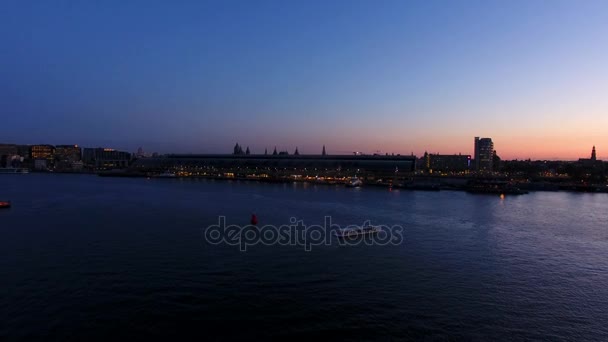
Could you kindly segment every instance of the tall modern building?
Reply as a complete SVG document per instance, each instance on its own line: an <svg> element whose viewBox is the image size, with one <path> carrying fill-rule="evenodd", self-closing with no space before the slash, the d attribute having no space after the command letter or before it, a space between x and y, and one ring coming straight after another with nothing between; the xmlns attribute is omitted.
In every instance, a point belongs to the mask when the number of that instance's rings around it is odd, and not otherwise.
<svg viewBox="0 0 608 342"><path fill-rule="evenodd" d="M493 165L494 145L491 138L483 138L475 137L474 146L474 152L475 170L480 171L493 171Z"/></svg>

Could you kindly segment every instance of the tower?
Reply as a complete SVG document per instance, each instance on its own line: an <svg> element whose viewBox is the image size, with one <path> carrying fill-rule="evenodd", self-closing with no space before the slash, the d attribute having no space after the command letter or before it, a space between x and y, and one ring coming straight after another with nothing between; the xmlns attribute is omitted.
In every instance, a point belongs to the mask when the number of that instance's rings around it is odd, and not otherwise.
<svg viewBox="0 0 608 342"><path fill-rule="evenodd" d="M233 154L236 155L240 155L244 154L244 152L241 146L237 143L234 148Z"/></svg>
<svg viewBox="0 0 608 342"><path fill-rule="evenodd" d="M493 171L493 163L494 145L491 138L483 138L475 137L474 144L475 170L480 171Z"/></svg>
<svg viewBox="0 0 608 342"><path fill-rule="evenodd" d="M596 161L597 159L596 154L596 150L595 146L593 146L592 151L591 157L591 161Z"/></svg>
<svg viewBox="0 0 608 342"><path fill-rule="evenodd" d="M324 157L326 154L326 152L325 145L323 145L322 154Z"/></svg>

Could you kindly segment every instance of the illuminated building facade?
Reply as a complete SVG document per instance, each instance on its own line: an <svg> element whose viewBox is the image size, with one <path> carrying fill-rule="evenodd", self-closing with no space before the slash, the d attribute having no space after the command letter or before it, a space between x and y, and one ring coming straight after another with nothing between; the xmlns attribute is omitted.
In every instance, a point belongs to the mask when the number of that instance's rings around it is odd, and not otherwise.
<svg viewBox="0 0 608 342"><path fill-rule="evenodd" d="M493 167L494 145L491 138L483 138L475 137L474 144L474 154L475 170L480 171L492 171Z"/></svg>
<svg viewBox="0 0 608 342"><path fill-rule="evenodd" d="M52 161L54 157L54 153L55 149L54 146L50 145L32 145L30 148L31 153L30 154L32 159L43 159L47 160Z"/></svg>
<svg viewBox="0 0 608 342"><path fill-rule="evenodd" d="M55 145L55 164L54 166L56 171L67 171L82 168L81 158L81 148L77 145Z"/></svg>

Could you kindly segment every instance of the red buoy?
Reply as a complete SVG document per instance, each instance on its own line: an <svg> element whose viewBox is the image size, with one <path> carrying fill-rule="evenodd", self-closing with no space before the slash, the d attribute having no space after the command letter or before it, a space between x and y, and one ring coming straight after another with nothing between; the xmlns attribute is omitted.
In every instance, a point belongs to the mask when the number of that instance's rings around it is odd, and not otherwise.
<svg viewBox="0 0 608 342"><path fill-rule="evenodd" d="M251 219L251 223L252 225L256 225L258 224L258 220L256 215L254 214L252 214Z"/></svg>

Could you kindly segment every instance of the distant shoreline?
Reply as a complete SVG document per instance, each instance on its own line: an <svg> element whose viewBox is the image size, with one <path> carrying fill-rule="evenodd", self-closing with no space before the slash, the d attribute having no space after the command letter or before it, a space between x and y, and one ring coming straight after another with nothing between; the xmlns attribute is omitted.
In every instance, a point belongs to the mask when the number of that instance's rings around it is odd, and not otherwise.
<svg viewBox="0 0 608 342"><path fill-rule="evenodd" d="M411 182L403 183L377 182L365 182L360 187L368 187L412 191L462 191L479 194L498 195L502 194L511 195L522 195L532 191L558 192L601 193L608 193L608 186L592 185L582 185L570 183L566 183L558 185L554 184L547 184L540 182L518 183L516 189L488 189L486 190L472 187L464 184L460 185L441 184L441 177L435 177L440 181L428 182L428 176L413 176ZM348 187L347 183L336 181L329 181L319 180L317 181L293 178L263 178L241 177L203 176L189 176L163 177L156 175L149 175L136 173L122 172L108 172L96 174L101 177L165 179L201 179L223 181L239 181L282 184L295 183L309 184L331 186L343 186ZM453 177L464 181L477 179L475 177Z"/></svg>
<svg viewBox="0 0 608 342"><path fill-rule="evenodd" d="M516 190L499 188L491 189L482 187L475 189L465 184L458 185L446 184L445 180L456 179L463 181L475 180L476 177L455 176L431 177L424 175L414 175L409 182L401 183L379 182L365 182L359 187L382 188L394 190L417 191L461 191L484 195L521 195L531 192L562 192L585 193L608 193L608 185L581 185L570 182L558 183L536 182L517 182ZM32 171L28 174L86 175L115 178L136 178L159 179L201 179L219 181L237 181L282 184L296 183L329 186L348 186L345 182L320 180L316 181L312 180L292 178L263 178L241 177L203 176L188 176L162 177L158 175L152 175L121 171L106 171L102 172L96 171ZM14 174L22 176L27 176L27 174Z"/></svg>

